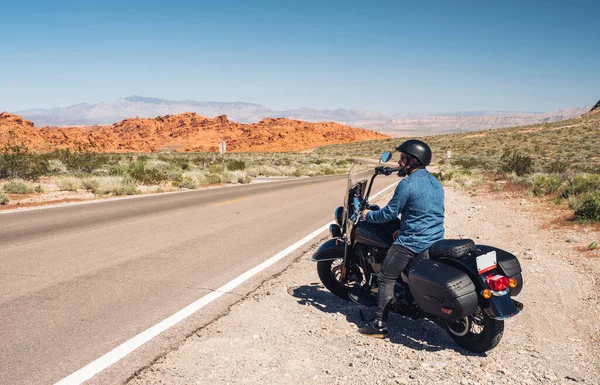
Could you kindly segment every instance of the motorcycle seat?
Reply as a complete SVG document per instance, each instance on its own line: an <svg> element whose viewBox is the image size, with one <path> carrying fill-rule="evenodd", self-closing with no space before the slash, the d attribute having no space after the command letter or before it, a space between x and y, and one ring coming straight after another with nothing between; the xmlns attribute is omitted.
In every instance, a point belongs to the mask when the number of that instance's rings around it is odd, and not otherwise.
<svg viewBox="0 0 600 385"><path fill-rule="evenodd" d="M462 257L476 250L476 246L473 240L469 239L446 239L434 243L429 249L429 254L430 258L434 259L442 257L453 258L457 259Z"/></svg>

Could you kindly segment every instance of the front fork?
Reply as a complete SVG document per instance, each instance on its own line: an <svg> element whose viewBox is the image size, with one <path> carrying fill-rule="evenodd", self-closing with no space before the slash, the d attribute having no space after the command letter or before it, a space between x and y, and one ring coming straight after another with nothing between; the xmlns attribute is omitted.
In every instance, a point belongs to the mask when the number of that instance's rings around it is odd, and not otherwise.
<svg viewBox="0 0 600 385"><path fill-rule="evenodd" d="M344 254L343 259L341 276L340 280L343 285L347 282L348 272L348 247L349 247L347 238L345 236L344 238L344 246L345 244L344 250Z"/></svg>

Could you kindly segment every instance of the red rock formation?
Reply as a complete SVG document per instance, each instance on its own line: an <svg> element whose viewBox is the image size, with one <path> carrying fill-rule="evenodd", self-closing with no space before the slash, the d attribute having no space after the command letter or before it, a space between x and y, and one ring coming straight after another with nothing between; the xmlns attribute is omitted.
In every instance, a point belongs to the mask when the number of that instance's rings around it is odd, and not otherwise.
<svg viewBox="0 0 600 385"><path fill-rule="evenodd" d="M35 128L33 122L25 120L19 116L3 112L0 116L0 145L7 144L11 136L14 141L27 145L31 150L42 151L51 151L57 148L65 148L104 152L152 152L167 148L179 151L217 151L219 142L223 140L227 141L227 150L231 152L272 152L305 150L328 144L353 142L388 138L388 136L376 132L328 122L322 123L310 123L282 118L268 118L253 124L243 124L229 121L224 114L213 119L200 116L194 113L160 116L153 119L127 119L109 126L77 127L66 127L62 128L50 127Z"/></svg>

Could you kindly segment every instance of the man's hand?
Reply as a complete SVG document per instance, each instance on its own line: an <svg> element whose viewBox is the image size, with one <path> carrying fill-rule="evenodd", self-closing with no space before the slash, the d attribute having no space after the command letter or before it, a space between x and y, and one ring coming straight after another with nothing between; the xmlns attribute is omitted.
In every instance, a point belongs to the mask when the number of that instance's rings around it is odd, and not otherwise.
<svg viewBox="0 0 600 385"><path fill-rule="evenodd" d="M396 230L393 234L393 238L394 240L400 235L401 231L402 230Z"/></svg>
<svg viewBox="0 0 600 385"><path fill-rule="evenodd" d="M361 215L363 220L366 220L366 214L371 210L366 209L364 210L362 210Z"/></svg>

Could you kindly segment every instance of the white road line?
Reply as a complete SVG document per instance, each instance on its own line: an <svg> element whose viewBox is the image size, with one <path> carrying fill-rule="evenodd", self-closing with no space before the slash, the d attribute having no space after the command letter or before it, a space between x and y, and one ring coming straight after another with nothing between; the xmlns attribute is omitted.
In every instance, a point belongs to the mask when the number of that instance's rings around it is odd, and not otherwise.
<svg viewBox="0 0 600 385"><path fill-rule="evenodd" d="M275 255L212 292L201 298L174 314L155 325L144 331L80 369L59 381L54 385L70 385L81 384L126 356L158 335L194 313L215 300L234 289L250 278L274 264L299 248L321 233L325 231L333 221L331 221ZM375 198L398 183L394 183L375 194L370 198Z"/></svg>

